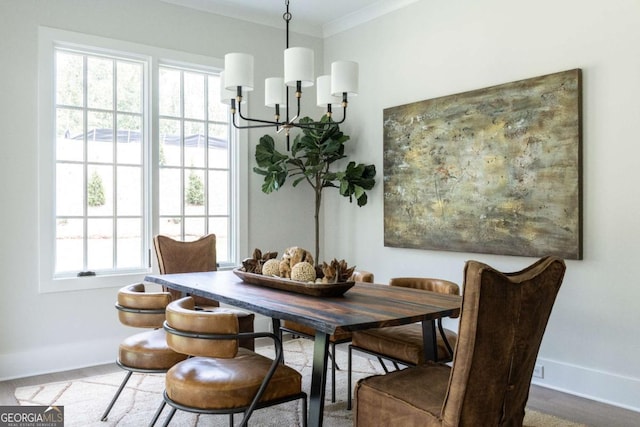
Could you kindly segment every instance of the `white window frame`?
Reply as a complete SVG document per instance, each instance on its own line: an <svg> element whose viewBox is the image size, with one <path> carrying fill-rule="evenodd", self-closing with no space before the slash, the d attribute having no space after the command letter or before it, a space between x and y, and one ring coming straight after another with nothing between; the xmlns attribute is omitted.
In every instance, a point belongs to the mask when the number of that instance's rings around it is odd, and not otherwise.
<svg viewBox="0 0 640 427"><path fill-rule="evenodd" d="M156 166L158 162L158 65L169 63L185 67L193 67L196 63L198 68L219 72L223 67L223 60L215 58L67 31L43 27L39 27L38 117L37 122L38 130L39 238L39 246L37 250L39 274L39 289L41 293L84 290L111 287L118 287L141 281L147 273L157 272L157 261L151 243L153 235L158 234L158 170ZM150 116L145 129L152 147L145 152L146 181L150 187L144 209L151 225L142 236L148 246L150 265L145 271L132 273L68 278L55 278L55 208L54 204L55 148L51 142L55 134L54 47L60 44L68 47L77 46L86 46L121 56L125 52L129 56L139 59L144 58L149 64L150 89L145 104ZM239 263L241 253L247 253L248 239L246 235L248 217L246 191L239 190L247 187L248 166L239 160L248 158L247 131L232 132L230 134L230 165L231 173L230 204L231 235L237 237L233 240L230 256Z"/></svg>

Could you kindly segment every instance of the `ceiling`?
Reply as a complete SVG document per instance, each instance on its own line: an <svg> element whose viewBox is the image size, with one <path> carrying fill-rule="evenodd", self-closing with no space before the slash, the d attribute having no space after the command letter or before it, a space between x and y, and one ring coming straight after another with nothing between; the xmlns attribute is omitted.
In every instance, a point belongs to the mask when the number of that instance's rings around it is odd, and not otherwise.
<svg viewBox="0 0 640 427"><path fill-rule="evenodd" d="M371 20L419 0L289 0L289 10L292 15L290 26L291 31L308 34L319 37L326 37ZM282 16L286 9L286 0L160 0L165 2L257 23L284 29L285 24Z"/></svg>

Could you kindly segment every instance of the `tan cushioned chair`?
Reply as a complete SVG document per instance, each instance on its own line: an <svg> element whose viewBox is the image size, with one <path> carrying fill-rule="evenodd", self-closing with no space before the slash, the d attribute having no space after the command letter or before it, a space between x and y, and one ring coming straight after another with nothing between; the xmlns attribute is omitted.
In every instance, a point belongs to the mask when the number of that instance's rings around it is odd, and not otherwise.
<svg viewBox="0 0 640 427"><path fill-rule="evenodd" d="M347 409L351 409L351 385L352 377L351 366L352 350L356 350L376 355L385 372L389 372L382 359L387 359L392 361L397 371L399 363L409 366L413 366L425 363L423 330L421 322L414 324L364 330L353 332L352 342L348 350L348 387L349 391ZM399 277L390 279L389 285L447 294L460 295L459 286L452 282L440 279L416 277ZM449 329L445 329L442 324L442 319L438 319L437 352L438 361L445 362L451 361L453 357L453 352L457 339L457 334ZM457 314L450 317L459 317Z"/></svg>
<svg viewBox="0 0 640 427"><path fill-rule="evenodd" d="M159 266L160 274L168 274L217 271L216 236L212 233L194 241L179 241L163 235L157 235L154 239L154 245ZM220 309L218 301L197 296L193 296L197 306L207 310L220 310L237 315L240 323L240 332L253 332L255 315L251 313L235 308L228 308ZM253 350L255 345L253 340L245 338L241 341L240 346ZM180 299L183 295L178 291L170 289L164 289L172 295L172 300Z"/></svg>
<svg viewBox="0 0 640 427"><path fill-rule="evenodd" d="M443 364L430 363L362 380L356 385L355 425L366 427L401 425L405 427L455 426L466 427L489 426L522 426L531 379L539 347L557 294L561 285L566 268L564 261L556 257L545 257L520 272L505 274L477 261L468 261L465 267L462 308L458 340L454 355L453 368Z"/></svg>
<svg viewBox="0 0 640 427"><path fill-rule="evenodd" d="M147 292L143 284L135 284L121 288L118 293L116 305L120 322L125 325L140 328L148 328L152 330L139 333L124 339L119 346L118 358L116 363L128 372L101 418L102 421L106 421L109 413L131 376L133 372L156 373L163 373L177 363L187 358L185 354L177 353L167 345L165 332L162 328L165 317L165 308L169 303L171 298L168 292Z"/></svg>
<svg viewBox="0 0 640 427"><path fill-rule="evenodd" d="M177 364L167 372L164 399L151 424L155 424L166 403L173 407L166 420L165 425L171 420L177 409L196 413L219 414L230 414L230 425L233 425L233 413L244 412L244 417L240 425L246 425L254 410L260 408L298 399L303 401L303 419L306 420L306 395L301 389L302 377L300 373L282 363L282 348L280 340L273 333L246 333L251 336L273 339L276 355L274 360L238 346L239 330L237 315L228 313L196 311L193 298L186 297L168 304L166 326L168 345L176 351L188 354L192 357Z"/></svg>

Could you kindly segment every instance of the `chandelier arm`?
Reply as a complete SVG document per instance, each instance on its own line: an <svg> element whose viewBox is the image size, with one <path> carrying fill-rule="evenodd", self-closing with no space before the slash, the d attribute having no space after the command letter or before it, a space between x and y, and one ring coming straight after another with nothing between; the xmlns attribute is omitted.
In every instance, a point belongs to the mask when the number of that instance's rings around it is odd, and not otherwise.
<svg viewBox="0 0 640 427"><path fill-rule="evenodd" d="M348 103L347 98L347 94L343 92L342 108L343 112L342 119L338 121L331 120L330 122L315 121L307 122L303 124L293 122L296 120L300 112L300 98L298 98L298 114L292 119L286 122L287 125L299 128L307 129L319 126L320 125L338 125L343 123L346 119L346 114ZM331 111L331 107L332 106L328 105L328 110L326 114L330 117L332 117Z"/></svg>
<svg viewBox="0 0 640 427"><path fill-rule="evenodd" d="M251 118L243 116L241 110L241 103L242 102L238 103L238 107L237 111L240 118L246 121L253 122L263 123L266 125L262 126L257 126L257 125L254 127L267 127L272 126L279 127L283 125L284 124L283 122L266 120L258 119Z"/></svg>
<svg viewBox="0 0 640 427"><path fill-rule="evenodd" d="M259 124L244 125L242 126L236 123L236 115L234 112L232 115L232 125L237 129L244 129L263 128L274 127L275 125L277 132L279 127L278 125L270 124L265 124L257 125Z"/></svg>

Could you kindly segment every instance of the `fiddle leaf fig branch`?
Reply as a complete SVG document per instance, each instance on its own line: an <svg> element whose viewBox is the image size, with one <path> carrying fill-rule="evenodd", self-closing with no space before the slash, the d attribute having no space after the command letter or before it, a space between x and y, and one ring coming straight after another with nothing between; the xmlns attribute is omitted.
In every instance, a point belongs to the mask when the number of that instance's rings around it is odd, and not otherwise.
<svg viewBox="0 0 640 427"><path fill-rule="evenodd" d="M259 139L255 155L258 166L253 168L254 172L264 176L262 191L267 194L280 189L285 183L287 178L291 178L293 187L305 181L313 188L315 197L315 260L319 263L319 216L323 189L331 187L338 189L341 195L349 198L350 203L355 198L359 207L366 205L368 200L366 190L371 190L375 184L375 165L357 164L353 161L349 162L344 170L338 171L331 170L331 164L348 156L344 155L345 143L351 138L340 131L337 125L331 123L331 119L324 116L319 123L313 123L312 119L305 117L299 121L303 125L302 132L296 136L292 145L290 155L276 151L274 139L268 134Z"/></svg>

